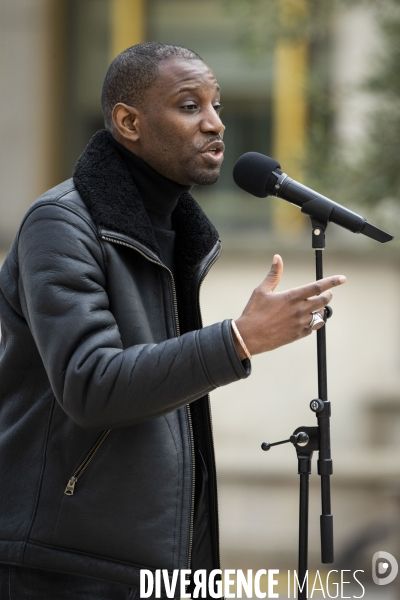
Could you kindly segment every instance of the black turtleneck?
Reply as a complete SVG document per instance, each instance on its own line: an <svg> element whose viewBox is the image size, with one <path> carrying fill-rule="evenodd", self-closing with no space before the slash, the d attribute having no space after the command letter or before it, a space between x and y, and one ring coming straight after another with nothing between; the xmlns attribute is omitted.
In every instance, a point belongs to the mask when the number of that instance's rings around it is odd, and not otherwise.
<svg viewBox="0 0 400 600"><path fill-rule="evenodd" d="M185 186L172 181L157 172L141 159L120 144L109 134L110 138L122 157L138 190L153 227L156 239L161 251L161 259L174 275L174 255L175 233L173 229L171 216L181 194L190 190L191 186ZM207 489L208 475L204 460L199 448L195 445L195 494L193 528L192 561L192 569L212 569L212 550L210 543L209 531L210 525L208 513Z"/></svg>
<svg viewBox="0 0 400 600"><path fill-rule="evenodd" d="M191 186L185 186L166 178L118 142L109 134L110 139L118 150L126 165L138 190L153 227L154 233L161 252L161 257L165 265L174 273L174 255L175 233L173 229L171 216L181 194L190 190Z"/></svg>

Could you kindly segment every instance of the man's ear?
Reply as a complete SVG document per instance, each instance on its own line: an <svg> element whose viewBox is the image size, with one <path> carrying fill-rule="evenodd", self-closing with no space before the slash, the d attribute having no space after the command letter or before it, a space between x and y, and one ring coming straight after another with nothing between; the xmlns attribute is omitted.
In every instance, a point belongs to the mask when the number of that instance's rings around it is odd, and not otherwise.
<svg viewBox="0 0 400 600"><path fill-rule="evenodd" d="M115 105L112 112L112 118L115 129L121 137L130 142L138 142L140 135L139 126L138 109L121 102Z"/></svg>

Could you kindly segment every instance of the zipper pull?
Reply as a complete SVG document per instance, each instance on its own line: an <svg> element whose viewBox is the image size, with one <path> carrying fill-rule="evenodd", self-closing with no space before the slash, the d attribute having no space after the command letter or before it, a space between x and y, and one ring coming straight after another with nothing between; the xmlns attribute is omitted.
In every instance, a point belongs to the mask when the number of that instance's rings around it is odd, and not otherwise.
<svg viewBox="0 0 400 600"><path fill-rule="evenodd" d="M64 493L65 495L72 496L74 493L75 485L77 481L77 478L74 476L72 476L69 480L65 490Z"/></svg>

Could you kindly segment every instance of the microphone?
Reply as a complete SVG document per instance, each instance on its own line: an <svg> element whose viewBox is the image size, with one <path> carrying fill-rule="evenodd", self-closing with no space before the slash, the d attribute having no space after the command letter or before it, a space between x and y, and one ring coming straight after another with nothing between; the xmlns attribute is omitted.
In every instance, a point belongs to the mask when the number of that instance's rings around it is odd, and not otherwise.
<svg viewBox="0 0 400 600"><path fill-rule="evenodd" d="M256 152L248 152L241 156L236 163L233 170L233 178L236 184L245 191L257 197L263 198L270 195L279 197L301 208L301 212L323 223L332 222L355 233L360 233L382 243L391 241L394 237L369 223L366 219L313 190L292 179L286 174L281 171L280 165L275 159Z"/></svg>

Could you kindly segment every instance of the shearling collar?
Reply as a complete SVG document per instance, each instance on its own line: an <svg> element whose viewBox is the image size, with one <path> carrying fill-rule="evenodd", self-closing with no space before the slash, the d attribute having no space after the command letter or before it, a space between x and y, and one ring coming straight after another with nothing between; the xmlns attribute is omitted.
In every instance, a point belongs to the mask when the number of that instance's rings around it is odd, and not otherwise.
<svg viewBox="0 0 400 600"><path fill-rule="evenodd" d="M97 226L119 232L134 238L152 250L160 257L160 252L151 223L137 189L121 156L109 139L106 130L95 133L76 165L73 176L75 186L86 204ZM202 260L211 250L218 239L218 233L190 193L186 192L180 198L172 217L176 235L177 248L187 262L193 266Z"/></svg>
<svg viewBox="0 0 400 600"><path fill-rule="evenodd" d="M149 217L128 169L118 151L111 142L106 131L102 130L96 133L77 162L73 176L75 186L92 215L95 224L99 227L109 229L124 234L137 240L152 250L160 257L160 252ZM182 333L195 328L196 320L193 308L192 284L195 267L211 252L218 240L218 233L190 193L186 192L181 195L172 216L172 222L176 233L175 244L175 264L179 311Z"/></svg>

